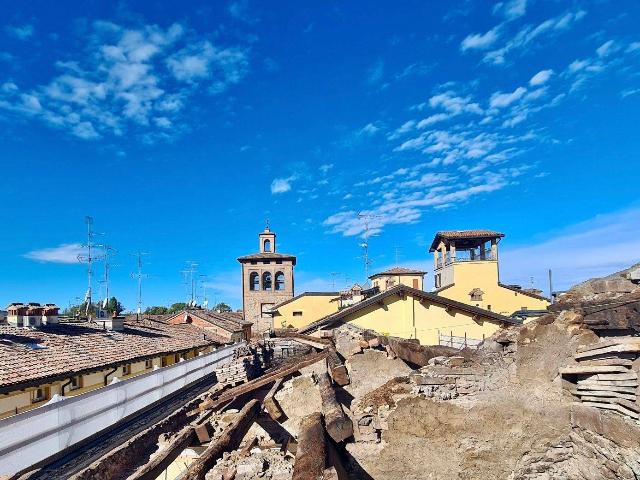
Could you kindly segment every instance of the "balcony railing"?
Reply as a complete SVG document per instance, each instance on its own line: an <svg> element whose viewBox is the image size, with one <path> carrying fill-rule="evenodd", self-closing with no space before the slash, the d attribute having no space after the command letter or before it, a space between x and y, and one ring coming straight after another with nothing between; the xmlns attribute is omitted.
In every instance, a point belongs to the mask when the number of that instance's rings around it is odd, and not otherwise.
<svg viewBox="0 0 640 480"><path fill-rule="evenodd" d="M482 256L477 250L472 257L471 251L464 251L466 250L457 251L455 257L450 256L449 254L444 258L438 258L436 264L436 268L441 268L446 265L459 262L491 261L497 260L497 255L494 255L490 249L486 249L484 252L484 259Z"/></svg>

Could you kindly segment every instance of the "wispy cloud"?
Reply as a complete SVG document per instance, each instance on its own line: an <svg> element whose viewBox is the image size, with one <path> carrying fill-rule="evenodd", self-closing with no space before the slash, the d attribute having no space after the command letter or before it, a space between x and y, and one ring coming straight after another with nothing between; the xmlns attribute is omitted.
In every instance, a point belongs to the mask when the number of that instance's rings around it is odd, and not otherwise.
<svg viewBox="0 0 640 480"><path fill-rule="evenodd" d="M78 263L78 256L86 253L86 249L79 243L73 243L69 244L62 244L56 247L47 248L31 251L23 255L24 257L35 261L49 263L54 263L71 264Z"/></svg>
<svg viewBox="0 0 640 480"><path fill-rule="evenodd" d="M499 14L505 17L506 20L513 20L522 16L526 14L527 0L511 0L504 2L499 2L494 5L493 10L494 14Z"/></svg>
<svg viewBox="0 0 640 480"><path fill-rule="evenodd" d="M516 52L528 51L534 43L545 37L551 37L559 34L567 30L586 15L585 10L577 10L568 12L546 20L535 26L531 25L527 25L520 30L500 48L490 51L484 55L484 61L490 63L499 65L505 63L507 55Z"/></svg>
<svg viewBox="0 0 640 480"><path fill-rule="evenodd" d="M506 107L523 97L527 90L523 87L517 87L513 92L507 93L497 92L492 95L490 101L490 106L493 108L502 108Z"/></svg>
<svg viewBox="0 0 640 480"><path fill-rule="evenodd" d="M277 178L272 181L271 186L271 194L280 194L285 193L291 190L291 183L295 178L292 176L287 178Z"/></svg>
<svg viewBox="0 0 640 480"><path fill-rule="evenodd" d="M26 25L12 26L5 26L5 32L9 35L20 40L26 40L33 36L35 30L34 29L33 25L25 24Z"/></svg>
<svg viewBox="0 0 640 480"><path fill-rule="evenodd" d="M463 52L469 50L484 50L490 48L497 40L499 36L498 27L496 27L482 34L477 33L469 35L463 39L461 43L460 48Z"/></svg>
<svg viewBox="0 0 640 480"><path fill-rule="evenodd" d="M367 84L373 85L377 84L381 82L383 78L385 65L383 60L379 59L368 69L366 77Z"/></svg>
<svg viewBox="0 0 640 480"><path fill-rule="evenodd" d="M221 47L176 23L165 30L153 24L130 28L103 21L95 21L91 33L85 40L86 50L76 60L58 61L55 65L59 73L47 83L31 88L23 88L13 83L6 83L0 90L0 108L21 116L39 120L52 127L66 130L77 137L88 140L106 136L122 136L127 132L139 133L146 142L164 138L168 139L181 132L181 114L190 98L198 91L218 94L241 81L248 72L248 51L240 46Z"/></svg>
<svg viewBox="0 0 640 480"><path fill-rule="evenodd" d="M542 70L537 73L528 81L531 86L539 86L544 84L550 79L554 72L551 68L546 70Z"/></svg>

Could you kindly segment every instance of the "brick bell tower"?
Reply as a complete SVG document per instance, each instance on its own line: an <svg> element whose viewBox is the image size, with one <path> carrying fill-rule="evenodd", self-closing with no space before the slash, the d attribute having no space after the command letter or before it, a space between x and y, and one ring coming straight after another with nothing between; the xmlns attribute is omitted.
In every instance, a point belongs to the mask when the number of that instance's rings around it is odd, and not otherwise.
<svg viewBox="0 0 640 480"><path fill-rule="evenodd" d="M237 258L242 268L243 310L245 320L253 322L253 331L259 334L274 327L271 309L274 305L294 297L294 274L293 270L296 263L296 256L277 252L276 243L276 234L271 231L267 222L266 228L259 235L259 252Z"/></svg>

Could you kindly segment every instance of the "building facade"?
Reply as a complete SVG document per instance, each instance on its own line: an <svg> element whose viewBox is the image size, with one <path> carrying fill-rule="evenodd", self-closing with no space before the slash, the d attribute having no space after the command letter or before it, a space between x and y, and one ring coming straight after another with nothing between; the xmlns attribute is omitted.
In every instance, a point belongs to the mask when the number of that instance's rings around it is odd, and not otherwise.
<svg viewBox="0 0 640 480"><path fill-rule="evenodd" d="M276 234L267 227L259 235L259 252L239 257L242 273L243 311L245 320L252 322L253 326L252 330L254 334L259 334L274 327L272 313L272 309L276 305L294 297L294 267L296 263L296 256L277 252Z"/></svg>
<svg viewBox="0 0 640 480"><path fill-rule="evenodd" d="M377 287L380 291L384 291L395 286L402 284L416 289L423 290L424 286L424 276L426 272L402 267L395 267L385 271L377 273L369 277L372 282L373 288Z"/></svg>
<svg viewBox="0 0 640 480"><path fill-rule="evenodd" d="M340 306L340 292L306 292L275 305L272 311L273 321L274 328L299 328L304 326L339 310Z"/></svg>
<svg viewBox="0 0 640 480"><path fill-rule="evenodd" d="M513 285L507 285L500 282L498 244L505 234L489 230L466 230L464 231L441 231L436 234L429 251L434 254L434 279L435 293L444 297L508 316L518 311L535 310L545 310L551 302L537 291L529 290Z"/></svg>
<svg viewBox="0 0 640 480"><path fill-rule="evenodd" d="M174 325L181 324L190 324L203 329L207 332L208 336L222 343L232 343L251 339L251 323L235 315L226 313L221 313L201 308L190 308L164 317L163 321Z"/></svg>

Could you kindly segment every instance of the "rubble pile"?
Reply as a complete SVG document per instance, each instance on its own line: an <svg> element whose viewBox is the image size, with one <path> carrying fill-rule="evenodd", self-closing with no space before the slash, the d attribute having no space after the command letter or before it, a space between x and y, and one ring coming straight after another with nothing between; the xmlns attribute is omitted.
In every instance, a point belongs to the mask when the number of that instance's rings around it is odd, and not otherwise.
<svg viewBox="0 0 640 480"><path fill-rule="evenodd" d="M279 480L288 480L292 478L293 468L294 456L287 451L283 452L280 448L266 448L254 447L249 451L248 455L239 450L224 454L223 458L206 474L206 480L252 480L256 479Z"/></svg>
<svg viewBox="0 0 640 480"><path fill-rule="evenodd" d="M580 347L574 357L576 364L564 368L560 371L565 382L564 388L586 405L614 411L636 420L640 420L640 405L637 400L639 363L640 349L640 337L623 336L601 341L595 344Z"/></svg>
<svg viewBox="0 0 640 480"><path fill-rule="evenodd" d="M458 356L451 357L435 357L429 361L430 365L423 367L411 374L409 378L414 386L411 393L425 395L426 397L447 400L463 395L473 394L485 389L485 369L476 365L464 364L464 357Z"/></svg>

